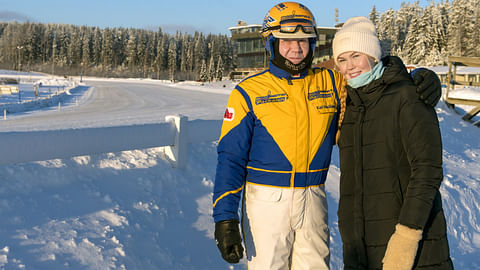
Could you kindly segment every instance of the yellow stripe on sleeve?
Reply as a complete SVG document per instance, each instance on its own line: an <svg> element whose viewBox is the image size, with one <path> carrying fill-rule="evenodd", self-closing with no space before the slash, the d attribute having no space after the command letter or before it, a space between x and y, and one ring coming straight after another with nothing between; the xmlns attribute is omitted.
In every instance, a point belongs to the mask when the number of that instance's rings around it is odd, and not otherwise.
<svg viewBox="0 0 480 270"><path fill-rule="evenodd" d="M227 196L231 194L234 194L240 192L244 187L244 185L241 186L241 187L235 190L226 192L217 198L217 199L213 204L213 208L215 207L218 202L218 201Z"/></svg>

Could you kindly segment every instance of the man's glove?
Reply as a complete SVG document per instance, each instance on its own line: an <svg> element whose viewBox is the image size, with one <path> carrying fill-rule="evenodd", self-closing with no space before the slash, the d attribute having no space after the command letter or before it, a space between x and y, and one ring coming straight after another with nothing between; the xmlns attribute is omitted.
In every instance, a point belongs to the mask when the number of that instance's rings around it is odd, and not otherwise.
<svg viewBox="0 0 480 270"><path fill-rule="evenodd" d="M410 228L404 225L398 224L397 223L395 233L391 237L388 243L385 255L382 261L384 270L411 270L414 263L418 248L418 244L422 237L422 230L418 230Z"/></svg>
<svg viewBox="0 0 480 270"><path fill-rule="evenodd" d="M432 71L428 69L424 68L418 68L413 70L411 74L415 85L417 88L417 92L421 100L422 100L427 104L433 107L435 107L442 95L441 83L437 75Z"/></svg>
<svg viewBox="0 0 480 270"><path fill-rule="evenodd" d="M215 223L215 227L215 233L214 233L217 244L218 249L219 249L224 260L230 263L238 263L241 258L243 258L243 253L242 240L240 234L239 228L239 224L238 220L226 220Z"/></svg>

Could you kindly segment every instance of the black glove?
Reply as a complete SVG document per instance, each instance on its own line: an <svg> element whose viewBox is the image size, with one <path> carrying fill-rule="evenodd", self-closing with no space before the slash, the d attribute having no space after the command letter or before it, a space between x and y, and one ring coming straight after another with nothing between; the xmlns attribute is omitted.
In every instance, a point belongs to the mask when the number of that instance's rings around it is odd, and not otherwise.
<svg viewBox="0 0 480 270"><path fill-rule="evenodd" d="M421 100L423 100L427 104L433 107L435 107L439 100L442 94L441 83L437 75L432 71L428 69L424 68L418 68L413 71L413 81L417 88L417 92Z"/></svg>
<svg viewBox="0 0 480 270"><path fill-rule="evenodd" d="M241 258L243 258L243 251L242 240L240 234L239 228L239 224L238 220L226 220L215 223L215 231L214 235L216 240L218 249L219 249L224 260L230 263L238 263Z"/></svg>

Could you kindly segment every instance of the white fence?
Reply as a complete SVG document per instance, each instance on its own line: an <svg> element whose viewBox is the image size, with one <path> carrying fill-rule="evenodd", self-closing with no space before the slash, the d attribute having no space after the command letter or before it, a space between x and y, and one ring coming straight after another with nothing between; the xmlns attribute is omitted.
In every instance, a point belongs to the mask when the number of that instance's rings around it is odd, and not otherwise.
<svg viewBox="0 0 480 270"><path fill-rule="evenodd" d="M166 153L177 168L185 168L188 143L195 143L218 140L220 133L222 120L195 120L189 121L186 116L176 115L178 116L167 116L165 123L124 126L58 130L15 132L0 132L0 149L10 149L13 144L16 150L0 154L0 164L22 163L27 162L96 154L166 146Z"/></svg>

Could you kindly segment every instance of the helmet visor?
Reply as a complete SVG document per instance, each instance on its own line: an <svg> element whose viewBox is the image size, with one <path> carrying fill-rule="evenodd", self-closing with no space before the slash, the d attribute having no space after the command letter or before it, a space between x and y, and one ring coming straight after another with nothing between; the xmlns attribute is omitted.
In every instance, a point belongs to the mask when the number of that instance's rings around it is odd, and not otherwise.
<svg viewBox="0 0 480 270"><path fill-rule="evenodd" d="M279 31L282 33L295 33L300 30L301 30L306 34L315 34L316 32L315 26L314 26L310 20L300 19L288 19L290 20L285 20L281 21L279 27Z"/></svg>
<svg viewBox="0 0 480 270"><path fill-rule="evenodd" d="M317 36L316 29L315 25L310 20L304 19L288 19L286 20L282 20L279 25L269 27L265 28L262 32L271 32L272 35L278 38L311 38Z"/></svg>

